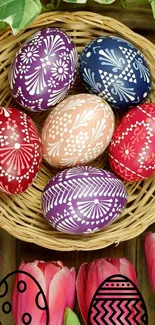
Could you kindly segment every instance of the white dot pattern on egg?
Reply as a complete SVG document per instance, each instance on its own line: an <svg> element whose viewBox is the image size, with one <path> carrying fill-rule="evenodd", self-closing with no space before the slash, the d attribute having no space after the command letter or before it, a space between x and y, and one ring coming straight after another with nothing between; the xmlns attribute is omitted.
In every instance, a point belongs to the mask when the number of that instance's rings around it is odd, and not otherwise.
<svg viewBox="0 0 155 325"><path fill-rule="evenodd" d="M151 92L152 79L150 70L145 58L141 52L132 44L126 40L114 36L106 37L103 36L92 40L84 49L81 54L79 60L79 70L82 81L89 92L94 93L103 98L108 102L110 106L116 109L126 109L137 105L142 102L144 102Z"/></svg>
<svg viewBox="0 0 155 325"><path fill-rule="evenodd" d="M42 135L43 153L43 157L50 165L61 168L85 164L96 158L104 152L110 142L114 129L114 115L110 106L102 99L95 95L87 94L80 94L69 97L52 110L44 123Z"/></svg>

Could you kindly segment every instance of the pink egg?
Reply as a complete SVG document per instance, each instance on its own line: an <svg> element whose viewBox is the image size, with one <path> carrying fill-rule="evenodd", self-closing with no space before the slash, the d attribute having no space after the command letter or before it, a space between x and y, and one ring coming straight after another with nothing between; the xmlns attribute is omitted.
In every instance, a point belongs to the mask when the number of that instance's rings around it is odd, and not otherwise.
<svg viewBox="0 0 155 325"><path fill-rule="evenodd" d="M114 115L110 106L103 100L96 95L88 94L79 94L77 95L71 96L66 99L55 107L48 116L44 124L42 133L43 157L50 165L60 168L69 167L86 164L101 155L107 147L110 142L114 129Z"/></svg>
<svg viewBox="0 0 155 325"><path fill-rule="evenodd" d="M40 165L42 156L42 152L41 141L38 131L34 123L30 117L24 113L14 108L7 108L1 107L0 110L0 191L10 194L18 194L23 192L31 185L39 170Z"/></svg>

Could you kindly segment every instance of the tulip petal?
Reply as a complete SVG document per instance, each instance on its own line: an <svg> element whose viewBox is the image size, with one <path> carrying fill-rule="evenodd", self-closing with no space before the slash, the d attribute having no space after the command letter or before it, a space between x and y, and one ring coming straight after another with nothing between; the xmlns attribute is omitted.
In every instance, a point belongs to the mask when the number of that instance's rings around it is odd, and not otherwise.
<svg viewBox="0 0 155 325"><path fill-rule="evenodd" d="M149 277L150 282L153 290L155 293L155 233L149 232L148 231L145 237L145 255L146 261Z"/></svg>
<svg viewBox="0 0 155 325"><path fill-rule="evenodd" d="M48 301L49 290L49 286L51 282L51 281L55 275L56 273L60 271L62 267L56 262L41 262L41 260L38 264L38 266L41 270L43 273L45 278L46 294L47 299Z"/></svg>
<svg viewBox="0 0 155 325"><path fill-rule="evenodd" d="M54 275L49 287L49 302L48 300L49 305L50 319L49 325L59 325L63 324L64 313L66 308L68 307L72 309L73 309L75 301L75 281L76 277L75 270L74 268L70 270L66 267L62 267L62 269Z"/></svg>
<svg viewBox="0 0 155 325"><path fill-rule="evenodd" d="M118 274L121 274L127 277L138 287L138 282L135 269L134 268L130 262L125 258L115 259L117 258L111 258L107 259L110 263L116 267L118 271ZM136 314L135 308L132 305L132 301L129 306L132 312L131 319L130 321L132 325L134 325L136 324L134 320L133 319L133 315L137 315ZM123 294L123 291L122 292Z"/></svg>
<svg viewBox="0 0 155 325"><path fill-rule="evenodd" d="M27 312L31 314L32 318L31 325L42 325L41 322L43 311L39 309L38 308L35 301L37 293L39 292L38 287L34 281L29 277L26 275L22 274L18 274L16 277L13 290L12 297L12 308L13 314L16 324L17 325L21 325L23 324L22 319L23 314ZM38 267L36 263L26 263L28 264L21 263L20 267L19 265L19 270L22 270L29 273L30 274L37 280L41 287L45 294L45 284L44 277L42 272ZM27 288L25 292L21 293L20 294L17 290L17 283L22 280L26 282ZM39 300L40 304L43 305L43 301Z"/></svg>
<svg viewBox="0 0 155 325"><path fill-rule="evenodd" d="M137 277L136 272L132 264L125 258L121 258L119 259L120 263L120 273L126 276L127 277L138 287L138 281Z"/></svg>
<svg viewBox="0 0 155 325"><path fill-rule="evenodd" d="M114 275L119 273L117 269L105 259L100 259L95 261L94 261L91 266L89 271L88 276L86 292L86 298L87 312L88 312L92 299L95 293L98 288L102 283L105 280L110 276Z"/></svg>
<svg viewBox="0 0 155 325"><path fill-rule="evenodd" d="M138 282L135 269L134 268L132 264L125 258L115 259L117 258L111 258L107 259L111 264L117 268L118 272L119 275L119 273L127 277L138 287Z"/></svg>
<svg viewBox="0 0 155 325"><path fill-rule="evenodd" d="M77 293L78 301L81 313L86 324L88 319L88 313L91 302L94 295L99 286L109 277L113 275L121 274L126 276L130 279L138 286L138 283L135 270L129 261L125 258L116 259L114 258L107 258L105 259L101 259L97 260L92 263L88 264L86 263L81 266L77 278ZM133 320L132 325L136 323ZM132 307L131 305L131 309L133 309ZM134 314L134 309L133 312Z"/></svg>
<svg viewBox="0 0 155 325"><path fill-rule="evenodd" d="M89 270L91 266L91 264L85 263L81 265L77 276L76 286L77 292L77 297L80 310L80 311L85 322L86 324L87 322L87 317L88 313L86 303L86 295L87 279Z"/></svg>
<svg viewBox="0 0 155 325"><path fill-rule="evenodd" d="M86 263L81 266L77 277L77 294L79 306L81 313L86 324L87 324L88 315L88 311L93 297L96 291L101 284L106 278L110 276L118 273L117 269L107 261L104 259L100 259L88 264Z"/></svg>

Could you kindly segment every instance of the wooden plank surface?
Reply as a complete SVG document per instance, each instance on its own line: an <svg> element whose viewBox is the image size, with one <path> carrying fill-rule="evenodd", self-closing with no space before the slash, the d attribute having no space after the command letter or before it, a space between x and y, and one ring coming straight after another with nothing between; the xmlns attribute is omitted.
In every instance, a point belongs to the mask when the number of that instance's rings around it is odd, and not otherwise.
<svg viewBox="0 0 155 325"><path fill-rule="evenodd" d="M1 279L9 273L17 269L20 261L24 260L26 262L34 261L35 259L39 259L47 261L52 260L61 260L69 267L75 266L77 271L78 271L80 265L84 262L90 262L97 258L104 257L125 257L129 259L136 269L138 277L139 283L139 287L144 298L147 307L149 318L149 325L155 325L155 296L152 291L148 278L144 254L144 234L132 240L126 242L120 243L117 247L113 246L101 250L89 252L57 252L50 250L45 249L35 245L27 243L17 240L2 230L0 230L0 249L1 255L0 278ZM0 321L2 325L13 325L13 322L11 316L7 315L7 323L6 320L6 315L3 314L1 310L1 302L0 305ZM155 36L153 31L141 30L141 34L148 38L155 43ZM155 224L148 229L155 232ZM14 280L12 277L10 280L10 289L12 285ZM6 298L8 300L10 300L10 291ZM76 303L76 312L79 313L78 308Z"/></svg>
<svg viewBox="0 0 155 325"><path fill-rule="evenodd" d="M131 8L123 8L120 3L120 0L116 0L113 4L107 5L100 4L93 0L88 0L86 4L79 4L69 3L69 4L63 1L61 1L60 8L59 6L58 10L65 10L69 11L80 10L84 10L88 11L95 12L111 17L115 19L118 19L123 23L130 27L130 28L139 29L155 30L155 21L153 18L152 11L150 5L151 4L145 5L139 5L134 6Z"/></svg>
<svg viewBox="0 0 155 325"><path fill-rule="evenodd" d="M14 237L13 237L5 231L1 229L0 230L0 283L4 277L8 274L17 269L16 250L16 244L19 244L18 243ZM11 302L11 296L12 288L14 280L14 277L10 277L8 281L8 284L9 290L6 296L5 297L0 299L0 325L13 325L13 321L12 314L5 315L2 311L2 305L7 301ZM0 294L4 293L4 285L0 286Z"/></svg>
<svg viewBox="0 0 155 325"><path fill-rule="evenodd" d="M144 234L136 238L129 241L120 243L117 247L113 245L107 248L101 250L89 252L58 252L50 250L45 249L35 245L20 241L15 239L4 231L0 231L0 241L2 244L1 250L2 254L2 263L0 275L1 279L10 272L17 269L20 261L31 262L35 260L35 259L48 261L52 260L55 261L60 260L69 267L75 266L77 272L81 264L85 262L90 262L97 258L106 257L117 257L115 258L125 257L133 264L136 269L139 282L139 287L141 292L143 296L147 307L149 318L149 325L154 325L155 307L155 296L152 291L148 278L144 254ZM2 325L6 325L6 315L0 314L0 320L2 323ZM14 325L12 320L11 315L7 317L7 325ZM10 289L9 291L9 295L7 295L5 300L10 300ZM155 226L151 226L149 230L155 231ZM13 284L13 278L9 281L10 286L14 285ZM79 311L77 304L75 310L80 316ZM83 324L82 319L81 320L81 324ZM16 243L17 245L17 252L16 249Z"/></svg>

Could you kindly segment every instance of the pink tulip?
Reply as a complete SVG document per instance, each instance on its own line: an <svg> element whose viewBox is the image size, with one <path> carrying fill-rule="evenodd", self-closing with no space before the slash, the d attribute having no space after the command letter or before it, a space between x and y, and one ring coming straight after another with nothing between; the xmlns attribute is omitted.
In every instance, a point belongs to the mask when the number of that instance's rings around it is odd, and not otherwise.
<svg viewBox="0 0 155 325"><path fill-rule="evenodd" d="M46 297L49 309L49 325L63 325L64 313L67 307L73 309L75 300L75 293L76 291L75 286L76 276L74 268L70 269L64 266L63 266L62 262L51 262L35 261L32 263L26 263L22 262L19 267L19 270L25 271L33 276L37 280L41 287ZM13 315L16 325L21 325L23 324L22 320L23 314L28 313L32 316L31 325L46 325L46 314L45 310L41 310L37 307L35 299L38 292L38 287L32 279L26 275L22 274L17 274L14 285L12 297L12 309ZM22 293L17 290L18 285L19 281L25 281L27 286L26 291ZM46 306L41 295L38 297L39 306ZM25 322L28 322L28 316L25 316Z"/></svg>
<svg viewBox="0 0 155 325"><path fill-rule="evenodd" d="M150 282L153 290L155 293L155 233L149 232L146 234L145 241L145 255L147 266Z"/></svg>
<svg viewBox="0 0 155 325"><path fill-rule="evenodd" d="M80 309L81 313L86 324L88 319L88 311L93 297L97 289L105 279L106 280L109 276L121 274L129 278L134 282L136 286L138 286L138 282L136 277L136 273L133 267L129 261L125 258L116 259L114 258L107 258L105 259L100 259L88 264L88 263L83 264L80 268L78 273L76 285L77 289L77 296Z"/></svg>

